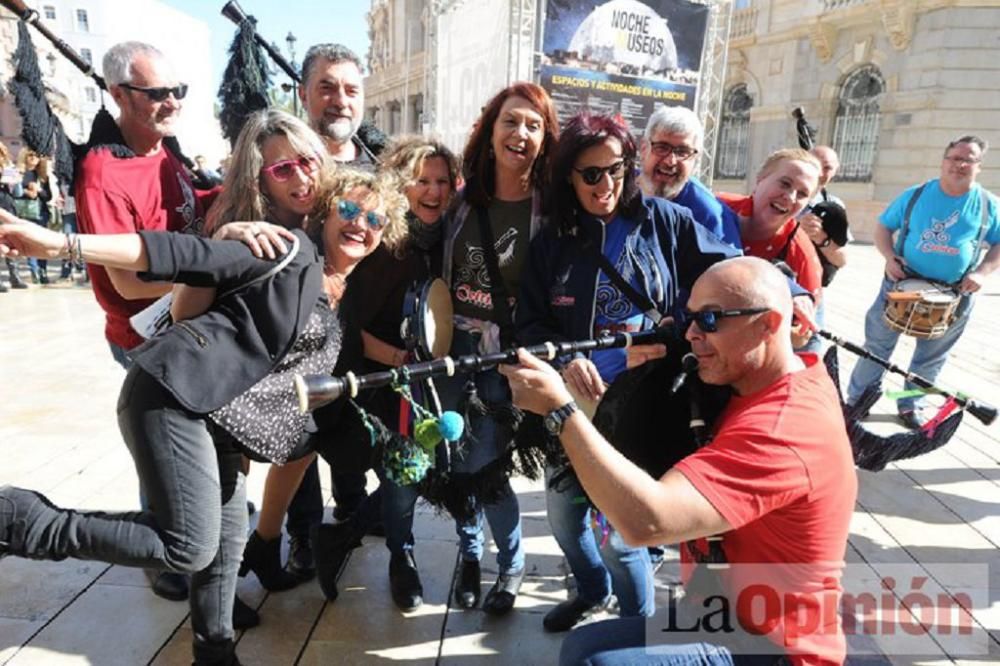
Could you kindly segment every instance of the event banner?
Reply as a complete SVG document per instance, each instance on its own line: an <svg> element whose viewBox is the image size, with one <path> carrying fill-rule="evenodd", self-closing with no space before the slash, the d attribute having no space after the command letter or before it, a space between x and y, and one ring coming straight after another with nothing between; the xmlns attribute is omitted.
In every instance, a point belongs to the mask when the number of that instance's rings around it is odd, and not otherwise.
<svg viewBox="0 0 1000 666"><path fill-rule="evenodd" d="M694 109L709 13L708 5L681 0L547 0L540 84L549 92L556 104L561 119L565 120L585 108L593 112L621 114L635 134L642 133L648 118L659 105L681 105Z"/></svg>

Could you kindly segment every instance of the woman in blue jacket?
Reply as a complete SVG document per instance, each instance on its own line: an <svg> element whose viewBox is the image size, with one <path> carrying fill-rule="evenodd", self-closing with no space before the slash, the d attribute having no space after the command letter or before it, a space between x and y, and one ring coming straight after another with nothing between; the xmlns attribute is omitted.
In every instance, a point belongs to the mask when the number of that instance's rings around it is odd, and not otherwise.
<svg viewBox="0 0 1000 666"><path fill-rule="evenodd" d="M739 253L693 220L687 210L662 199L642 196L636 184L636 144L626 127L614 117L584 113L572 118L564 128L553 161L549 225L534 239L522 283L516 319L518 341L525 346L550 341L588 339L608 331L637 331L657 326L663 318L679 312L696 278L711 264ZM549 523L577 581L577 595L549 612L542 623L549 631L565 631L607 602L612 592L617 595L621 616L653 615L654 607L653 577L647 549L628 547L613 530L600 546L590 526L591 510L578 483L574 478L546 488ZM596 403L620 372L663 353L662 347L646 346L623 350L608 350L559 359L562 375L579 402ZM608 266L643 299L636 303L600 265ZM554 471L550 466L546 475L550 480Z"/></svg>

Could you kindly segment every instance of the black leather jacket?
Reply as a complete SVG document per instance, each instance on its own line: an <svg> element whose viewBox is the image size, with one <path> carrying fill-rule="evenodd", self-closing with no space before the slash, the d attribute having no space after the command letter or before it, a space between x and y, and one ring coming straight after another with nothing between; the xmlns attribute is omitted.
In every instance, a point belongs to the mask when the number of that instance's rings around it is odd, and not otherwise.
<svg viewBox="0 0 1000 666"><path fill-rule="evenodd" d="M138 274L142 280L175 282L202 287L216 287L220 295L210 310L189 320L182 321L134 350L134 362L157 380L187 409L202 414L220 408L261 380L289 350L303 328L318 299L322 297L322 262L315 246L302 230L294 230L299 242L298 252L287 266L272 277L258 281L243 289L237 288L273 269L275 260L257 259L243 242L212 240L181 233L139 231L149 258L149 269Z"/></svg>

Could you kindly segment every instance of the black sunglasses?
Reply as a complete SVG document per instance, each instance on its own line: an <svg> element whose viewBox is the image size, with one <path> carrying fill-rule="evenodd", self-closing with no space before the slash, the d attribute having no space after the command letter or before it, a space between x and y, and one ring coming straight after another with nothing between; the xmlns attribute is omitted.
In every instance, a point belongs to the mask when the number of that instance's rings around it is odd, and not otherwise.
<svg viewBox="0 0 1000 666"><path fill-rule="evenodd" d="M745 316L770 312L769 308L757 307L759 308L746 308L727 310L708 310L695 312L686 309L682 311L682 330L686 330L691 322L696 322L701 330L706 333L713 333L718 331L719 320L726 318L740 316Z"/></svg>
<svg viewBox="0 0 1000 666"><path fill-rule="evenodd" d="M180 84L174 87L140 87L125 83L118 84L123 88L145 94L150 99L155 102L160 102L164 101L172 94L176 100L181 100L186 96L188 89L188 84Z"/></svg>
<svg viewBox="0 0 1000 666"><path fill-rule="evenodd" d="M606 172L614 181L621 180L625 176L625 160L620 160L606 167L593 166L582 168L573 167L573 170L580 174L582 180L588 185L592 186L597 184Z"/></svg>

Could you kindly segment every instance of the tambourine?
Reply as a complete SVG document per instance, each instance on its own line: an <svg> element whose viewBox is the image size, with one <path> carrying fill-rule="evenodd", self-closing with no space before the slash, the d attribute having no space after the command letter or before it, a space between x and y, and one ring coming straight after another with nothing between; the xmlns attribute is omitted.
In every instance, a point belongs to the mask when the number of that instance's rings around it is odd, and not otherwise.
<svg viewBox="0 0 1000 666"><path fill-rule="evenodd" d="M437 278L420 282L414 282L408 290L404 298L403 317L400 328L400 335L407 349L419 360L429 360L447 355L451 347L453 331L453 308L450 291L443 280Z"/></svg>

